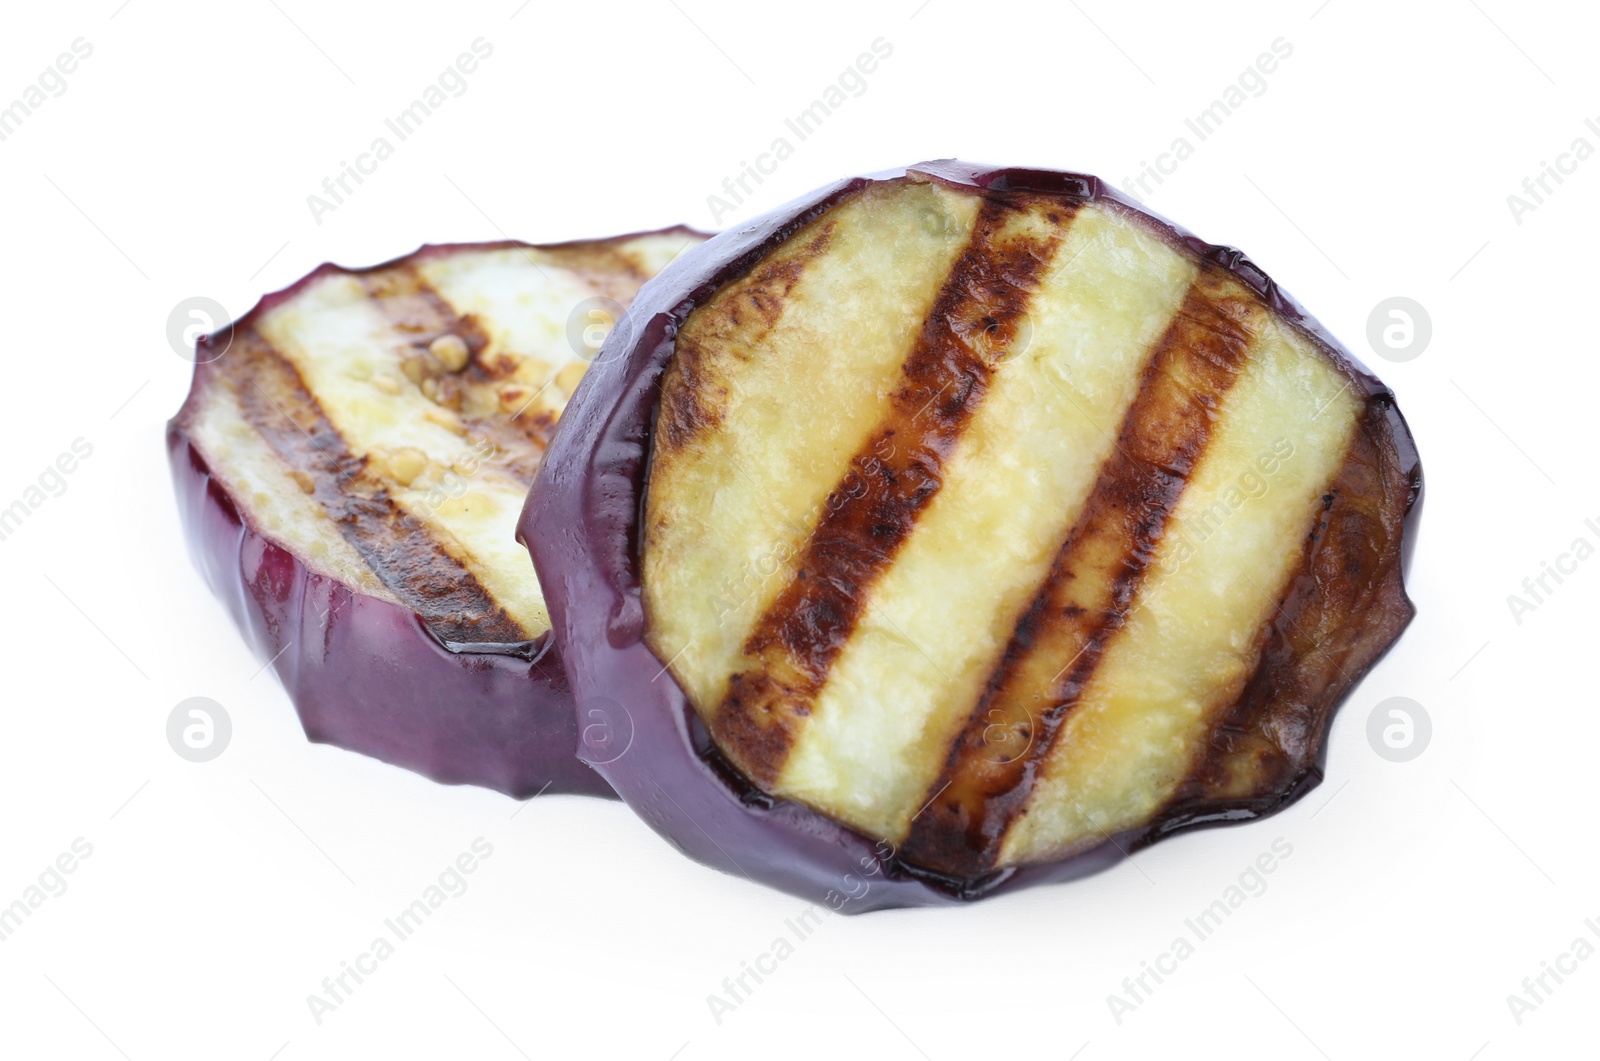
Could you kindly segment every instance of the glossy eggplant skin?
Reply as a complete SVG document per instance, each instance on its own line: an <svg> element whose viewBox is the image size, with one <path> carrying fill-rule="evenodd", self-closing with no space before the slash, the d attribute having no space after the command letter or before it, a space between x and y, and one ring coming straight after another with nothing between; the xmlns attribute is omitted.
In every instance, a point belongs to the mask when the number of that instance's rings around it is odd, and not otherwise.
<svg viewBox="0 0 1600 1061"><path fill-rule="evenodd" d="M360 592L307 566L300 558L256 529L176 424L168 429L167 443L182 522L194 562L259 657L271 662L296 708L307 736L415 771L440 783L481 785L520 799L547 792L615 797L608 783L574 756L578 734L567 682L547 633L528 648L526 658L511 652L453 652L442 645L411 609Z"/></svg>
<svg viewBox="0 0 1600 1061"><path fill-rule="evenodd" d="M1092 176L941 161L911 168L936 180L999 192L1032 192L1086 199L1135 215L1172 243L1239 278L1282 319L1300 330L1350 373L1366 400L1369 419L1385 440L1390 526L1403 529L1373 580L1372 611L1382 619L1352 633L1346 672L1313 695L1272 709L1294 721L1295 734L1285 742L1283 786L1272 800L1176 800L1167 816L1060 861L1000 869L974 879L954 879L910 865L893 850L803 805L763 794L726 761L669 668L646 645L639 558L640 518L663 372L674 356L676 331L700 303L845 196L873 180L902 176L902 171L843 181L724 234L680 259L644 291L600 355L586 390L568 407L549 462L529 495L519 530L537 568L581 718L603 718L628 730L625 750L579 751L635 811L674 845L706 865L851 913L897 907L951 904L1097 872L1156 839L1182 829L1245 820L1277 811L1319 783L1331 714L1359 678L1385 651L1414 614L1402 582L1414 539L1422 489L1420 461L1392 394L1240 251L1206 243L1136 205ZM1308 559L1306 585L1315 585L1320 574ZM1355 549L1354 534L1330 535Z"/></svg>

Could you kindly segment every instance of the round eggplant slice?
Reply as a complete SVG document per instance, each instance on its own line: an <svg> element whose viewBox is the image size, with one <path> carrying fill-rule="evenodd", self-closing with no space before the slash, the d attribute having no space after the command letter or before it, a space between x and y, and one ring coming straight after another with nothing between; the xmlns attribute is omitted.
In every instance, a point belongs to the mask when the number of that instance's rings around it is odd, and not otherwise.
<svg viewBox="0 0 1600 1061"><path fill-rule="evenodd" d="M434 246L368 270L322 267L198 344L192 392L168 429L168 447L183 524L198 566L261 658L272 661L310 737L409 768L441 782L479 784L522 798L544 791L612 795L608 785L577 759L574 710L537 578L516 537L516 520L559 417L609 322L670 259L705 236L676 229L630 237L538 247L512 243Z"/></svg>
<svg viewBox="0 0 1600 1061"><path fill-rule="evenodd" d="M848 911L955 901L1091 872L1179 828L1269 815L1315 786L1334 708L1413 617L1401 570L1422 485L1418 456L1392 396L1241 252L1204 243L1084 175L939 163L841 183L710 241L668 269L636 302L565 419L520 525L541 577L582 720L627 733L580 752L653 827L700 861Z"/></svg>

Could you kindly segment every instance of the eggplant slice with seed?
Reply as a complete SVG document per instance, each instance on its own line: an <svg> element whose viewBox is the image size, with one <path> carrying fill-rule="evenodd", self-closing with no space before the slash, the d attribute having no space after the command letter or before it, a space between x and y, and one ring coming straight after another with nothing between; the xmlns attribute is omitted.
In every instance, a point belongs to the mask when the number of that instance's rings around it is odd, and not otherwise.
<svg viewBox="0 0 1600 1061"><path fill-rule="evenodd" d="M1091 176L941 163L841 183L709 242L675 264L646 292L572 406L526 506L521 531L547 587L555 634L582 716L627 726L627 746L584 756L652 826L700 861L848 911L956 901L1091 872L1176 829L1271 814L1315 786L1333 710L1412 618L1402 572L1421 489L1420 462L1392 395L1239 251L1207 244L1144 211Z"/></svg>
<svg viewBox="0 0 1600 1061"><path fill-rule="evenodd" d="M516 537L516 520L566 400L585 370L595 336L673 256L706 238L685 228L547 247L512 243L432 246L372 269L321 268L199 344L191 395L168 427L168 447L183 523L197 564L262 659L272 661L311 739L358 751L446 782L485 785L522 799L544 791L612 795L608 785L575 757L578 730L537 577Z"/></svg>

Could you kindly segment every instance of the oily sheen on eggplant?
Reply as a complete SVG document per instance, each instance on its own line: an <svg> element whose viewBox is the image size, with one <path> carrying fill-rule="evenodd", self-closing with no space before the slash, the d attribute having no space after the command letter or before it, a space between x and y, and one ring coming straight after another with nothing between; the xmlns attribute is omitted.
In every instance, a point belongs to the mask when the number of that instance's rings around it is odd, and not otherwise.
<svg viewBox="0 0 1600 1061"><path fill-rule="evenodd" d="M1319 783L1326 732L1335 707L1412 618L1402 574L1422 485L1417 453L1392 395L1239 251L1202 242L1085 175L944 162L843 182L712 240L673 265L645 292L568 412L522 518L581 716L628 728L626 752L584 756L654 828L701 862L849 911L957 901L1091 872L1177 829L1269 815Z"/></svg>
<svg viewBox="0 0 1600 1061"><path fill-rule="evenodd" d="M168 448L183 524L197 564L262 659L272 661L310 737L398 764L442 782L484 785L521 798L545 791L612 795L608 785L574 757L578 731L537 578L516 539L517 516L565 403L592 356L586 344L653 274L703 235L677 230L543 247L511 243L433 246L373 268L352 271L327 264L198 344L192 392L168 429Z"/></svg>

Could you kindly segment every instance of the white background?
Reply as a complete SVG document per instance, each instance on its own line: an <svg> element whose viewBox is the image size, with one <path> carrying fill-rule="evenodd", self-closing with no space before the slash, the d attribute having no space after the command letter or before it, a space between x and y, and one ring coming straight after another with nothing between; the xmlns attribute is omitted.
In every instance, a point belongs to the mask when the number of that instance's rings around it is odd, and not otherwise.
<svg viewBox="0 0 1600 1061"><path fill-rule="evenodd" d="M1597 158L1586 161L1519 223L1506 198L1581 135L1600 148L1594 17L1574 4L1458 3L1002 4L654 0L636 6L483 0L412 4L100 0L14 7L0 36L0 105L82 36L94 53L0 148L7 393L0 504L10 504L80 435L95 452L0 550L5 656L0 776L0 905L12 901L79 836L94 852L0 949L0 1054L94 1059L602 1056L632 1059L1043 1056L1499 1059L1592 1056L1600 960L1588 960L1518 1025L1505 999L1600 919L1600 867L1592 837L1598 724L1593 674L1600 559L1587 560L1519 624L1506 599L1600 520L1594 468ZM959 909L831 918L719 1025L706 1003L807 904L687 862L618 804L555 796L520 806L493 792L449 787L302 738L288 700L244 645L185 557L163 458L162 426L187 391L189 367L166 343L166 317L180 300L205 294L236 313L325 260L369 264L428 241L574 238L714 219L708 200L880 36L894 54L808 139L722 225L842 176L942 156L1097 172L1118 185L1184 134L1195 151L1146 201L1211 240L1244 246L1397 391L1423 452L1429 495L1411 587L1420 615L1395 650L1356 688L1333 728L1327 783L1276 819L1172 839L1097 877ZM495 51L454 98L319 225L305 200L480 35ZM479 836L494 853L447 906L319 1025L305 1002ZM1279 836L1294 852L1247 904L1119 1025L1106 1001ZM200 694L223 703L235 724L231 746L200 766L174 755L163 728L175 703ZM1365 329L1374 306L1397 294L1420 301L1433 321L1430 345L1405 364L1371 356ZM1367 715L1391 695L1425 705L1434 737L1413 762L1385 762L1366 741ZM1281 36L1294 54L1203 144L1184 127Z"/></svg>

